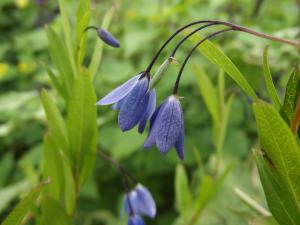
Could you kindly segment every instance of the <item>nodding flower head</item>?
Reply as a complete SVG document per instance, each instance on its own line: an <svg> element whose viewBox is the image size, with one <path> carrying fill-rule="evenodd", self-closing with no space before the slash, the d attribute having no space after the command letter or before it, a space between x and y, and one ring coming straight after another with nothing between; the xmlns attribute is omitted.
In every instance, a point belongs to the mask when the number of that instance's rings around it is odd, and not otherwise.
<svg viewBox="0 0 300 225"><path fill-rule="evenodd" d="M128 225L145 225L144 221L143 220L139 215L134 214L130 216L128 221Z"/></svg>
<svg viewBox="0 0 300 225"><path fill-rule="evenodd" d="M98 28L97 31L98 35L102 41L109 45L110 46L117 48L120 47L120 43L119 42L111 33L104 29L100 28Z"/></svg>
<svg viewBox="0 0 300 225"><path fill-rule="evenodd" d="M138 184L135 189L131 191L126 195L124 205L125 203L125 209L126 211L129 215L133 213L135 214L149 216L147 217L154 218L156 215L156 205L154 200L150 192L147 188L140 184Z"/></svg>
<svg viewBox="0 0 300 225"><path fill-rule="evenodd" d="M149 92L149 78L142 73L136 76L135 76L120 86L116 88L95 104L98 105L105 105L114 104L112 108L119 111L118 120L118 124L122 131L126 131L131 129L139 123L139 132L142 133L146 125L147 121L152 115L154 113L156 102L156 94L154 88Z"/></svg>
<svg viewBox="0 0 300 225"><path fill-rule="evenodd" d="M164 154L168 152L174 146L180 159L184 160L184 125L183 114L180 102L177 96L173 95L167 98L156 110L153 115L150 121L150 129L148 137L144 144L144 148L149 148L156 144L160 152Z"/></svg>

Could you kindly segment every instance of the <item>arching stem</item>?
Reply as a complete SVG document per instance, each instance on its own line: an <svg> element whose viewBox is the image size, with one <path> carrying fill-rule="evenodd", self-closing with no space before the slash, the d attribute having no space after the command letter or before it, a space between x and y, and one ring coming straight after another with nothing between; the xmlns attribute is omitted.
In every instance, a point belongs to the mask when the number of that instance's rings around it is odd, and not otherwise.
<svg viewBox="0 0 300 225"><path fill-rule="evenodd" d="M184 70L185 66L193 53L198 47L201 44L205 41L213 37L225 32L230 31L235 29L232 28L228 28L226 29L220 30L211 34L204 38L199 41L191 50L186 57L181 67L177 76L177 77L173 90L173 94L176 95L177 95L178 91L178 88L182 74Z"/></svg>

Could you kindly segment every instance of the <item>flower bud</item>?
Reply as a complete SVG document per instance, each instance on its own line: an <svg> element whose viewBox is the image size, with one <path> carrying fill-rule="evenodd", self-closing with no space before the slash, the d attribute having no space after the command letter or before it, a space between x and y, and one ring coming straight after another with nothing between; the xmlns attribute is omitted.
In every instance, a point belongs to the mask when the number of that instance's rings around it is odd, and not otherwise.
<svg viewBox="0 0 300 225"><path fill-rule="evenodd" d="M102 41L109 45L110 46L117 48L120 47L120 43L119 42L111 33L104 29L100 28L98 28L97 31L98 35Z"/></svg>

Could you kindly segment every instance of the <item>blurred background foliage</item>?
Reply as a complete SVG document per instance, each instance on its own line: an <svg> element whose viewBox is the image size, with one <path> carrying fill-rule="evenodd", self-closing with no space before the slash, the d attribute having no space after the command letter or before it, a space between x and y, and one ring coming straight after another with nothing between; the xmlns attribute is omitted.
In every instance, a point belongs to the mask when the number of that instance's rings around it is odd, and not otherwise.
<svg viewBox="0 0 300 225"><path fill-rule="evenodd" d="M201 209L195 224L262 224L254 217L263 216L255 207L244 204L243 197L245 193L266 208L265 199L250 149L257 143L257 137L254 119L250 109L249 100L231 80L225 79L225 99L234 93L230 113L219 167L224 171L229 166L228 173L218 188L214 167L217 158L213 133L213 123L200 90L202 85L197 85L197 70L191 65L195 64L199 71L208 75L213 85L217 89L220 75L220 71L197 52L186 70L180 87L186 127L186 158L183 163L185 170L179 164L175 151L171 151L167 156L163 156L155 149L145 151L141 148L145 135L139 135L136 130L123 133L117 128L116 115L109 107L98 108L98 124L99 130L98 147L122 163L137 179L151 190L158 206L158 216L154 221L146 220L147 224L184 224L184 209L178 208L178 196L176 197L175 167L178 173L187 173L191 197L205 202L205 208ZM46 128L45 117L39 97L41 88L51 89L51 83L41 63L49 61L48 44L44 28L44 24L50 24L60 30L58 5L56 1L39 0L0 0L0 7L0 160L0 222L6 217L18 200L19 196L38 182L41 166L42 138ZM98 98L131 76L145 68L160 45L175 29L184 24L198 19L217 19L229 21L282 37L294 39L299 38L300 10L300 3L296 0L151 0L92 0L92 25L100 25L105 13L113 6L115 10L109 30L121 41L121 49L115 49L105 46L100 68L95 77L94 83ZM288 46L276 44L240 33L231 33L222 36L216 41L244 74L259 96L264 99L267 95L262 73L262 53L265 45L270 43L269 54L269 61L275 84L282 96L292 67L298 54ZM92 174L81 191L76 218L77 224L119 224L123 190L120 176L112 165L98 158ZM179 67L175 65L169 68L167 77L158 85L158 102L170 94ZM87 56L91 55L96 37L91 31L88 35ZM68 14L75 17L77 1L66 1ZM176 58L180 63L192 45L187 41ZM209 192L207 200L197 196L205 191ZM167 56L167 51L162 55ZM164 56L159 61L163 62ZM211 191L214 187L217 191Z"/></svg>

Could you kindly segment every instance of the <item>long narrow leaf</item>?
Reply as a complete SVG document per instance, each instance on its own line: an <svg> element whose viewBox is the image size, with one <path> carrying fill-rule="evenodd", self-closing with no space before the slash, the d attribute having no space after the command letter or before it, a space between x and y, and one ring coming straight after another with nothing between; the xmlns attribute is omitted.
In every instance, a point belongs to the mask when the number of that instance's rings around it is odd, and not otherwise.
<svg viewBox="0 0 300 225"><path fill-rule="evenodd" d="M270 160L280 176L282 181L285 182L287 189L290 193L291 197L296 204L299 211L300 211L300 181L299 177L300 159L300 150L297 142L295 138L290 129L285 122L280 116L276 110L270 105L260 100L253 103L253 108L255 116L257 122L258 132L262 149L265 151L267 156Z"/></svg>
<svg viewBox="0 0 300 225"><path fill-rule="evenodd" d="M272 80L272 76L270 70L268 60L268 46L264 49L263 58L263 67L265 83L266 83L267 90L272 101L278 111L280 110L281 106L279 98L273 82Z"/></svg>
<svg viewBox="0 0 300 225"><path fill-rule="evenodd" d="M201 44L198 48L201 53L209 60L216 65L223 69L240 87L244 90L247 95L255 100L257 97L254 91L248 82L243 75L230 59L225 55L225 53L208 40L205 41L205 42ZM200 34L196 33L190 39L193 43L197 43L201 38L203 38Z"/></svg>
<svg viewBox="0 0 300 225"><path fill-rule="evenodd" d="M74 165L76 165L76 174L77 178L81 177L81 181L85 180L86 177L89 172L86 172L82 178L82 171L90 171L95 157L96 145L96 134L97 130L96 123L97 125L96 116L96 97L92 82L91 77L86 69L82 69L82 71L78 75L74 83L72 90L73 94L70 99L68 109L67 128L69 137L70 145L70 149L73 159ZM90 158L89 162L85 162L87 158Z"/></svg>
<svg viewBox="0 0 300 225"><path fill-rule="evenodd" d="M254 150L254 154L258 168L260 176L261 183L262 183L268 204L269 208L271 211L274 217L280 224L289 225L295 225L300 224L300 214L294 200L288 191L286 191L287 188L281 180L276 169L271 166L270 162L266 159L264 159L263 154L260 153L259 150Z"/></svg>

